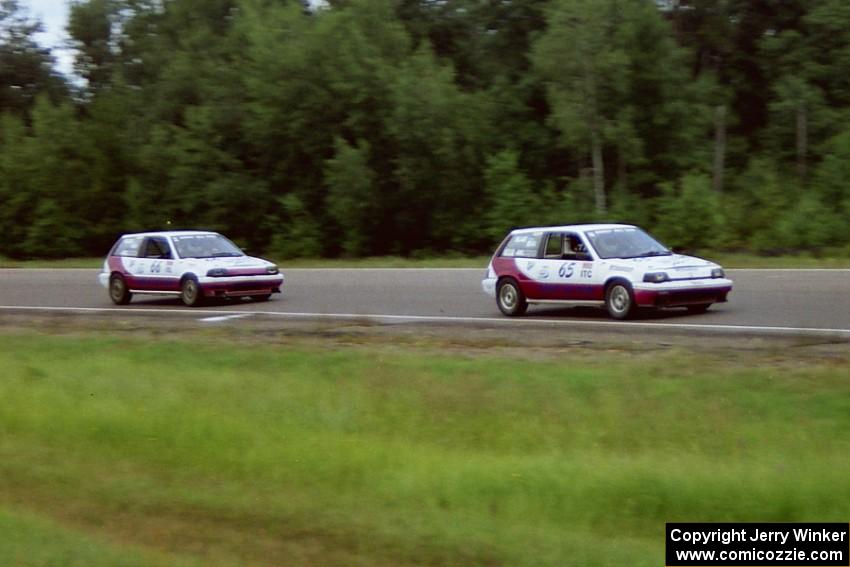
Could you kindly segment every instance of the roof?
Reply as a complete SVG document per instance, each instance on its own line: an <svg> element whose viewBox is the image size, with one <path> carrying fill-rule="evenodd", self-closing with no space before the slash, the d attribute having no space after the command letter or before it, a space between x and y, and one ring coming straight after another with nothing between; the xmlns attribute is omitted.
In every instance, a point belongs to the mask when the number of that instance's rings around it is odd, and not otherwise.
<svg viewBox="0 0 850 567"><path fill-rule="evenodd" d="M150 236L161 236L166 237L183 236L204 235L219 234L213 231L199 230L174 230L170 231L153 231L133 233L128 233L121 236L126 237L139 236L143 237Z"/></svg>
<svg viewBox="0 0 850 567"><path fill-rule="evenodd" d="M600 223L596 224L582 224L562 225L550 226L528 227L512 230L511 234L537 232L548 231L546 232L561 231L569 231L584 232L596 230L623 228L637 228L633 225L612 223Z"/></svg>

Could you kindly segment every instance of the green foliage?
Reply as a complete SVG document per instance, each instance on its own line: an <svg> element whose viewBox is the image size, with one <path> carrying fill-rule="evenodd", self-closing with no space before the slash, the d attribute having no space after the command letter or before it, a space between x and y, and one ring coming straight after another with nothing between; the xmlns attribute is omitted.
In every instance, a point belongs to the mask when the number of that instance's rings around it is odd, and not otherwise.
<svg viewBox="0 0 850 567"><path fill-rule="evenodd" d="M279 204L282 210L282 217L275 224L275 231L268 251L277 258L283 258L316 257L322 253L322 239L323 232L314 218L309 214L300 198L294 194L289 194L279 199Z"/></svg>
<svg viewBox="0 0 850 567"><path fill-rule="evenodd" d="M629 58L616 34L618 13L614 1L579 0L555 2L548 17L549 26L534 48L534 63L547 87L553 111L551 119L561 133L567 147L586 146L594 135L601 135L607 125L615 120L614 113L626 90Z"/></svg>
<svg viewBox="0 0 850 567"><path fill-rule="evenodd" d="M611 198L611 206L609 210L609 216L611 221L638 225L647 227L651 226L653 200L643 199L637 194L628 190L623 183L619 183L612 189ZM586 210L584 219L592 218L591 210Z"/></svg>
<svg viewBox="0 0 850 567"><path fill-rule="evenodd" d="M43 31L41 23L30 18L25 5L17 0L0 0L0 113L9 112L25 117L33 107L38 96L44 94L49 95L55 102L67 95L67 85L52 69L54 61L49 49L41 48L36 39L36 34Z"/></svg>
<svg viewBox="0 0 850 567"><path fill-rule="evenodd" d="M790 176L781 176L774 161L762 159L755 159L750 163L748 168L738 179L738 192L742 197L744 213L740 218L742 223L737 227L742 239L753 249L760 252L779 252L785 244L785 239L778 221L794 203L792 196L798 188L797 181Z"/></svg>
<svg viewBox="0 0 850 567"><path fill-rule="evenodd" d="M827 147L827 153L813 176L812 186L828 208L846 219L850 218L850 168L850 130L846 130L830 140Z"/></svg>
<svg viewBox="0 0 850 567"><path fill-rule="evenodd" d="M78 218L71 214L68 210L61 207L52 199L46 198L39 202L33 214L33 222L28 228L26 238L22 246L22 253L29 257L59 258L78 255L82 249L81 241L85 231Z"/></svg>
<svg viewBox="0 0 850 567"><path fill-rule="evenodd" d="M454 82L452 68L439 65L428 50L420 49L412 55L400 69L391 84L392 112L388 118L386 128L398 153L393 168L396 189L390 201L396 212L394 219L397 233L406 236L407 243L402 252L409 252L411 248L450 248L455 242L460 227L480 210L476 205L481 199L479 142L477 138L478 114L472 97L460 91ZM465 228L475 230L471 225Z"/></svg>
<svg viewBox="0 0 850 567"><path fill-rule="evenodd" d="M487 234L493 242L500 240L512 228L534 225L540 223L540 216L544 210L543 201L532 189L531 182L518 167L518 154L514 151L504 151L488 159L484 177L485 192L490 203L484 220Z"/></svg>
<svg viewBox="0 0 850 567"><path fill-rule="evenodd" d="M792 208L788 209L779 220L777 224L779 233L782 237L781 246L795 252L817 250L850 242L846 233L846 220L835 210L825 205L818 195L810 192L801 195Z"/></svg>
<svg viewBox="0 0 850 567"><path fill-rule="evenodd" d="M0 0L0 228L7 237L2 253L10 257L102 254L119 232L193 226L220 230L259 253L273 249L285 255L421 255L487 252L510 225L622 220L674 232L675 241L703 243L715 225L723 227L723 245L775 253L787 248L817 251L846 245L850 202L847 186L850 139L843 126L850 118L850 10L842 0L791 0L779 4L699 0L665 6L649 0L519 0L508 2L393 0L333 1L325 5L257 0L75 0L67 27L76 54L75 69L86 82L58 78L50 51L35 41L40 26L17 0ZM723 157L724 192L706 196L689 172L718 168ZM690 237L688 211L714 209L723 222L711 217ZM674 229L661 217L685 223Z"/></svg>
<svg viewBox="0 0 850 567"><path fill-rule="evenodd" d="M710 177L700 173L686 174L676 185L667 183L662 185L662 194L657 201L656 233L669 246L691 249L707 247L717 249L727 244L727 239L719 196L712 190Z"/></svg>
<svg viewBox="0 0 850 567"><path fill-rule="evenodd" d="M108 87L115 64L118 51L117 39L115 34L119 11L123 7L121 0L90 0L86 2L71 3L68 25L68 32L79 50L76 62L76 71L87 80L90 88L95 92Z"/></svg>
<svg viewBox="0 0 850 567"><path fill-rule="evenodd" d="M336 156L327 162L325 180L328 186L327 209L330 216L342 229L343 237L342 248L348 256L359 256L365 252L372 227L376 222L380 222L375 213L377 201L375 194L375 176L368 164L370 149L368 143L363 142L356 147L349 146L343 139L336 139Z"/></svg>

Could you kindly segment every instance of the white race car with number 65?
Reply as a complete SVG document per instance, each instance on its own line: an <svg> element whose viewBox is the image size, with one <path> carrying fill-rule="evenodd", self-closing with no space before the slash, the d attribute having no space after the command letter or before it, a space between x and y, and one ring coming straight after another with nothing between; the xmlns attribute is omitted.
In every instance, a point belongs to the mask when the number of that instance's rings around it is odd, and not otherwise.
<svg viewBox="0 0 850 567"><path fill-rule="evenodd" d="M715 302L725 302L733 284L719 265L700 258L673 253L638 227L613 223L516 229L508 235L493 256L482 284L484 292L495 298L500 311L509 316L524 314L529 304L603 305L614 319L626 319L639 307L685 307L692 312L704 312Z"/></svg>
<svg viewBox="0 0 850 567"><path fill-rule="evenodd" d="M269 300L271 294L280 292L284 279L277 266L263 259L248 256L227 238L215 232L195 231L168 231L124 235L115 243L105 261L98 281L107 289L114 304L128 304L134 294L154 294L179 295L185 305L194 307L209 297L249 297L257 301Z"/></svg>

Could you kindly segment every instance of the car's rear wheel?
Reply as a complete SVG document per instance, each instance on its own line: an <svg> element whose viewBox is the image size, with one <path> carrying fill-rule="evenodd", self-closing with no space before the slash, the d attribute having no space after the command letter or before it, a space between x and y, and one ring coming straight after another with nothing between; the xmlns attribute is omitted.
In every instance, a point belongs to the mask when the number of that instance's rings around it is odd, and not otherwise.
<svg viewBox="0 0 850 567"><path fill-rule="evenodd" d="M526 312L528 305L525 297L517 282L511 279L507 279L500 282L497 289L497 304L501 312L508 316L518 316L522 315Z"/></svg>
<svg viewBox="0 0 850 567"><path fill-rule="evenodd" d="M622 320L627 319L634 313L635 305L633 294L630 288L627 284L620 282L615 282L607 288L605 299L605 306L610 316L615 319Z"/></svg>
<svg viewBox="0 0 850 567"><path fill-rule="evenodd" d="M271 294L262 294L260 295L256 295L250 296L251 300L255 301L256 302L264 302L269 300L271 296Z"/></svg>
<svg viewBox="0 0 850 567"><path fill-rule="evenodd" d="M203 298L203 294L196 278L192 277L187 277L182 281L181 288L181 299L184 304L189 307L195 307L201 305Z"/></svg>
<svg viewBox="0 0 850 567"><path fill-rule="evenodd" d="M124 278L118 274L114 274L110 277L109 284L109 295L111 300L117 305L126 305L131 301L132 295L128 287Z"/></svg>
<svg viewBox="0 0 850 567"><path fill-rule="evenodd" d="M698 314L705 313L709 309L712 304L707 304L690 305L686 307L688 312L692 314Z"/></svg>

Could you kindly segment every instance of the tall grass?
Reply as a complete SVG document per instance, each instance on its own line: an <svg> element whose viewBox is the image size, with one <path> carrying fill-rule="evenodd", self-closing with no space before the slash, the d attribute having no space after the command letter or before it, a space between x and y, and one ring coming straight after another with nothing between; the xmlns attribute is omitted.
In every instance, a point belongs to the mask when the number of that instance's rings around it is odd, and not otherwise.
<svg viewBox="0 0 850 567"><path fill-rule="evenodd" d="M63 542L86 537L156 557L195 558L206 564L400 565L407 564L603 565L663 565L663 528L667 521L845 521L850 515L850 386L847 362L752 367L673 352L652 357L567 358L557 361L430 355L408 352L317 349L143 340L26 336L4 336L0 352L0 509L67 529ZM0 546L0 563L21 553Z"/></svg>

